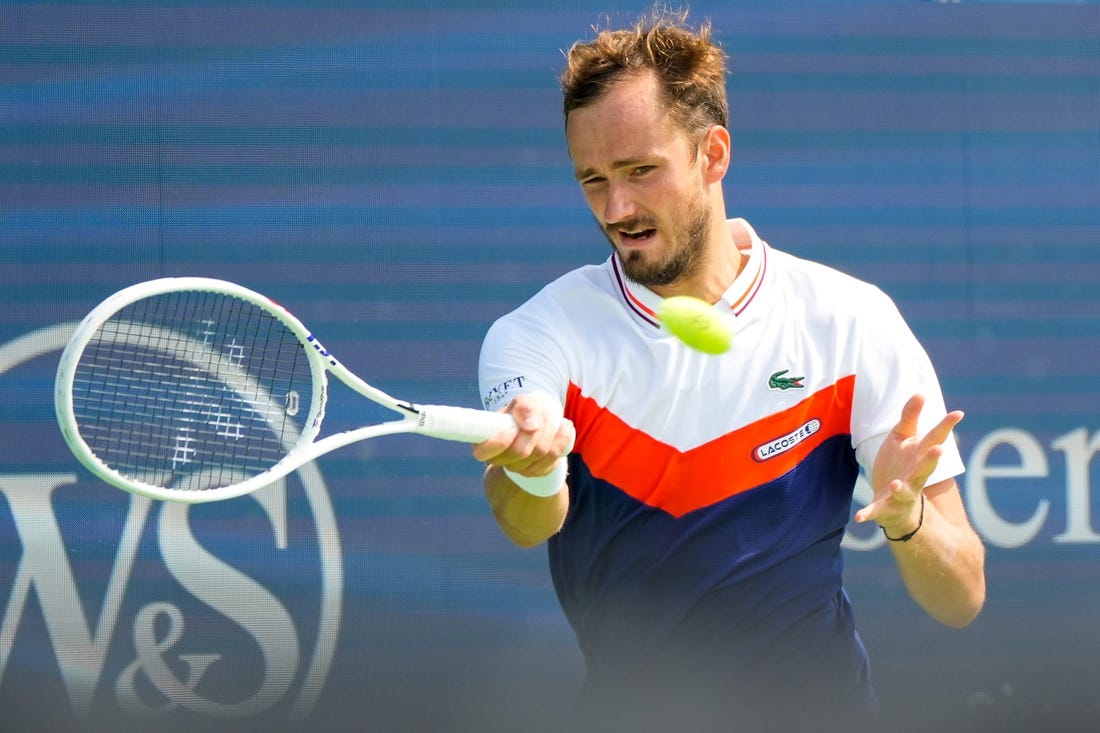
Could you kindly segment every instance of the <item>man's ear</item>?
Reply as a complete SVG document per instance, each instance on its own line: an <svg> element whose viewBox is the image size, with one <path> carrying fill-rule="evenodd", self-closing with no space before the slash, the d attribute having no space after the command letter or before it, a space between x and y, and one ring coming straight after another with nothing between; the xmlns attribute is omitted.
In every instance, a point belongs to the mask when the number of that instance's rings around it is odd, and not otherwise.
<svg viewBox="0 0 1100 733"><path fill-rule="evenodd" d="M704 173L708 183L716 183L722 180L729 168L732 153L731 146L731 137L729 131L721 125L712 125L705 133L700 148L704 163Z"/></svg>

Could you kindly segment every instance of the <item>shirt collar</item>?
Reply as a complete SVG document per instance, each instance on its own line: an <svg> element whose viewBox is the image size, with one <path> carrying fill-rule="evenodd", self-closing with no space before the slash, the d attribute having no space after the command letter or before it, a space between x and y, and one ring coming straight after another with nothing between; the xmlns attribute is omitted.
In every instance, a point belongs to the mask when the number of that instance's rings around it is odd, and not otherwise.
<svg viewBox="0 0 1100 733"><path fill-rule="evenodd" d="M733 316L740 316L754 299L762 287L767 266L767 247L745 219L736 218L727 222L733 242L748 259L733 282L727 289L719 302L727 308ZM654 326L659 327L656 311L662 298L647 287L630 280L625 273L618 255L613 253L611 257L611 263L615 279L627 305L638 317Z"/></svg>

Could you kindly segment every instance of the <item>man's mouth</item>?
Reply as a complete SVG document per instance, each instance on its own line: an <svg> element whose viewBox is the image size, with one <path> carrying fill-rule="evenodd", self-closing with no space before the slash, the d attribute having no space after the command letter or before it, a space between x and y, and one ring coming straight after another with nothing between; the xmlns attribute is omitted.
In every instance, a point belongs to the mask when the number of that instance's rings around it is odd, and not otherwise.
<svg viewBox="0 0 1100 733"><path fill-rule="evenodd" d="M634 242L644 242L653 238L656 234L656 228L644 228L646 229L630 230L619 229L618 232L622 239Z"/></svg>

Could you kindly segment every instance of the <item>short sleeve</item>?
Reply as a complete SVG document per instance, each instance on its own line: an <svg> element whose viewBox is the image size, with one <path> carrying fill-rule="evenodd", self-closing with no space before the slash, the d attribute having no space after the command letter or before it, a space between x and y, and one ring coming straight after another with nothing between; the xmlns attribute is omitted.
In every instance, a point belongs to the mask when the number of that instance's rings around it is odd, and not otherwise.
<svg viewBox="0 0 1100 733"><path fill-rule="evenodd" d="M930 359L894 304L885 294L876 289L861 318L855 320L860 330L854 344L858 348L855 391L851 426L853 443L860 464L868 475L884 439L900 419L903 406L915 393L925 396L925 405L919 420L918 434L923 436L947 414L941 387ZM964 473L964 466L953 434L945 441L944 450L937 467L928 480L929 485Z"/></svg>
<svg viewBox="0 0 1100 733"><path fill-rule="evenodd" d="M488 331L482 345L479 361L479 384L483 407L488 410L498 410L508 404L516 395L524 393L542 393L559 415L563 412L569 380L564 355L546 318L539 318L535 308L528 304L496 321Z"/></svg>

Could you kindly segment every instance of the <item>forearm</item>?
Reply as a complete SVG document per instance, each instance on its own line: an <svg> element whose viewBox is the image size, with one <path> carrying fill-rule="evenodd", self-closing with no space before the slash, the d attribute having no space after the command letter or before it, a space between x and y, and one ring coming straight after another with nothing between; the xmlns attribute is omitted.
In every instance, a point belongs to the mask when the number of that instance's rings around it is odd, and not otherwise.
<svg viewBox="0 0 1100 733"><path fill-rule="evenodd" d="M985 597L984 548L980 539L967 522L951 521L942 504L951 502L954 497L943 499L927 496L924 510L924 518L919 530L906 542L889 542L901 576L911 597L930 615L940 622L953 627L967 626L981 610Z"/></svg>
<svg viewBox="0 0 1100 733"><path fill-rule="evenodd" d="M536 546L555 534L561 529L568 511L568 490L564 488L551 496L543 497L535 496L520 488L506 476L502 468L490 465L486 470L484 478L485 492L495 519L506 536L522 548Z"/></svg>

